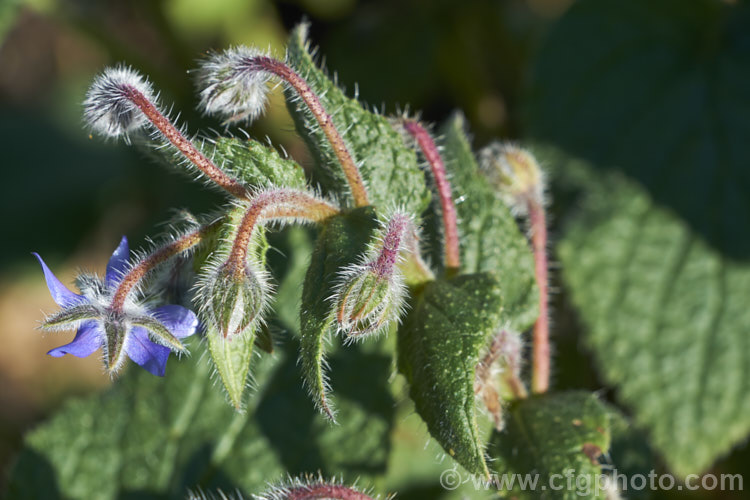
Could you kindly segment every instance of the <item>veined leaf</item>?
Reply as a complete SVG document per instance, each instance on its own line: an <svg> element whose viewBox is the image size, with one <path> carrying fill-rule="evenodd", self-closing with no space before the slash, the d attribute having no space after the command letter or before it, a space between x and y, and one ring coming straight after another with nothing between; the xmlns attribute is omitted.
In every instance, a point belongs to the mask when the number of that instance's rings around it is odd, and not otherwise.
<svg viewBox="0 0 750 500"><path fill-rule="evenodd" d="M314 249L303 287L300 315L301 333L301 362L305 384L319 409L327 414L330 418L334 418L333 409L328 397L328 381L324 371L325 360L324 349L326 342L335 329L334 324L333 305L330 299L334 292L339 271L347 266L358 262L359 257L364 254L378 224L374 210L370 207L363 207L342 215L332 217L325 224L321 231Z"/></svg>
<svg viewBox="0 0 750 500"><path fill-rule="evenodd" d="M596 176L581 188L589 191L559 246L565 281L588 329L588 339L608 380L617 385L623 401L634 409L635 422L649 431L654 444L674 471L680 474L701 472L750 432L750 420L740 417L750 410L746 381L750 374L750 351L746 340L750 325L746 304L750 281L750 233L742 228L750 227L749 174L750 102L744 82L750 81L750 7L747 2L616 0L586 0L576 3L553 30L539 57L529 102L530 131L534 137L590 162L594 170L618 171L628 176ZM571 164L563 163L561 180L571 178Z"/></svg>
<svg viewBox="0 0 750 500"><path fill-rule="evenodd" d="M598 182L584 185L587 194L559 246L565 281L589 328L588 341L598 357L605 376L619 387L623 401L633 407L635 422L649 431L653 444L677 473L684 475L702 471L750 431L750 421L740 417L750 411L750 401L744 383L750 376L750 355L745 338L750 330L750 315L746 306L746 293L750 288L750 267L720 255L671 212L658 206L643 189L619 176L594 177ZM568 161L565 170L575 166Z"/></svg>
<svg viewBox="0 0 750 500"><path fill-rule="evenodd" d="M471 473L487 475L487 468L476 420L476 402L474 390L475 372L482 351L500 327L502 320L502 304L500 283L490 272L460 276L454 279L434 281L427 284L398 333L398 366L410 385L410 396L433 437L439 442L446 452Z"/></svg>
<svg viewBox="0 0 750 500"><path fill-rule="evenodd" d="M514 498L571 500L583 498L607 498L601 479L602 472L599 457L608 453L611 441L610 429L611 409L606 406L593 394L576 391L541 395L518 401L510 407L503 432L494 431L488 451L495 460L491 465L502 479L513 477L517 482L494 485L501 487L501 495L510 495ZM537 486L533 488L523 487L518 479L525 477L535 478ZM573 473L572 482L565 475Z"/></svg>
<svg viewBox="0 0 750 500"><path fill-rule="evenodd" d="M527 239L521 232L508 207L497 195L479 171L465 128L465 121L462 115L456 114L444 124L441 130L443 153L452 184L459 220L462 266L463 273L474 273L486 271L495 273L502 285L504 313L504 321L515 331L522 332L532 326L538 316L539 308L533 258Z"/></svg>
<svg viewBox="0 0 750 500"><path fill-rule="evenodd" d="M302 23L293 31L287 46L287 61L308 83L318 96L344 140L360 170L370 195L371 204L377 207L391 207L396 202L410 214L421 214L429 202L430 194L425 183L424 173L419 168L415 151L407 147L400 135L383 116L365 110L357 100L348 98L315 64L308 50L307 25ZM289 107L299 131L313 151L321 182L329 189L338 193L347 193L348 189L337 159L324 134L305 106L291 90L286 90Z"/></svg>
<svg viewBox="0 0 750 500"><path fill-rule="evenodd" d="M297 342L289 341L276 357L263 356L254 368L259 395L250 401L246 413L235 412L210 380L202 346L191 345L192 357L170 361L170 375L162 380L139 369L130 370L112 388L102 393L69 402L55 415L26 436L24 447L11 473L7 493L13 499L65 498L87 500L112 500L120 498L185 498L188 489L240 491L246 496L265 490L268 482L285 481L287 474L320 473L328 477L360 478L360 484L369 486L385 471L395 403L387 390L362 390L362 387L385 387L390 373L390 361L387 356L366 353L355 346L343 356L333 356L329 362L343 375L336 383L342 425L331 426L317 415L300 384L296 359Z"/></svg>
<svg viewBox="0 0 750 500"><path fill-rule="evenodd" d="M303 169L293 160L284 158L273 148L254 140L243 140L235 138L221 137L212 144L207 144L207 154L222 168L251 187L268 187L272 186L302 189L306 188L306 181Z"/></svg>

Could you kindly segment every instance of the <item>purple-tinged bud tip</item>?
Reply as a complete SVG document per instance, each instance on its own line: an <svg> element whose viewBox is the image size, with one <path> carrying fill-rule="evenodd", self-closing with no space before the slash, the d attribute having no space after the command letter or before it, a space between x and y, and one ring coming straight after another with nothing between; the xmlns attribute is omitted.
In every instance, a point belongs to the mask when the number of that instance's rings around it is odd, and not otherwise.
<svg viewBox="0 0 750 500"><path fill-rule="evenodd" d="M127 66L118 66L105 69L103 73L97 76L88 91L83 104L85 120L91 129L97 133L110 137L116 137L129 134L143 127L147 122L147 118L132 100L132 96L134 92L140 93L149 101L153 102L155 98L151 84L137 72Z"/></svg>

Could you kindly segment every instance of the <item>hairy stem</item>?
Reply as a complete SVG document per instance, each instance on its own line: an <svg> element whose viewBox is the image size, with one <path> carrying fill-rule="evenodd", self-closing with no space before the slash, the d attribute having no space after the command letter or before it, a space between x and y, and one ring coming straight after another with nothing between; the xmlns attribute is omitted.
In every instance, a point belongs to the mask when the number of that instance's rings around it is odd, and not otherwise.
<svg viewBox="0 0 750 500"><path fill-rule="evenodd" d="M158 109L148 98L133 86L125 86L126 97L140 109L148 119L163 135L167 140L212 181L232 195L239 198L245 198L248 193L246 188L236 180L232 178L219 168L196 148L194 144L181 133Z"/></svg>
<svg viewBox="0 0 750 500"><path fill-rule="evenodd" d="M305 103L317 121L332 147L335 154L338 159L348 183L355 203L357 207L369 205L369 201L367 191L358 168L341 135L333 123L332 119L323 106L319 98L311 88L304 78L283 62L267 56L258 56L248 60L248 69L265 71L274 75L284 81L291 86Z"/></svg>
<svg viewBox="0 0 750 500"><path fill-rule="evenodd" d="M456 210L452 196L452 190L448 179L444 162L433 139L427 131L419 122L412 120L404 120L403 125L406 131L414 137L430 167L434 179L441 206L445 240L444 256L446 269L451 273L457 272L460 267L460 252Z"/></svg>
<svg viewBox="0 0 750 500"><path fill-rule="evenodd" d="M273 189L259 193L253 198L241 221L230 252L228 262L237 273L244 273L247 251L253 232L259 221L264 220L292 218L299 218L317 222L339 213L338 209L330 203L303 192L289 189Z"/></svg>
<svg viewBox="0 0 750 500"><path fill-rule="evenodd" d="M545 210L543 204L538 200L529 201L528 208L532 247L534 255L536 281L538 286L540 307L539 316L534 326L533 333L533 358L532 381L532 391L537 394L546 392L549 388L550 372L550 356L548 302L549 298L548 291L547 231Z"/></svg>
<svg viewBox="0 0 750 500"><path fill-rule="evenodd" d="M183 235L171 242L157 249L134 266L124 277L118 286L113 296L111 308L114 312L121 311L128 296L139 282L153 269L170 258L191 248L199 243L207 233L216 227L222 221L220 220L207 225L202 226L195 230Z"/></svg>

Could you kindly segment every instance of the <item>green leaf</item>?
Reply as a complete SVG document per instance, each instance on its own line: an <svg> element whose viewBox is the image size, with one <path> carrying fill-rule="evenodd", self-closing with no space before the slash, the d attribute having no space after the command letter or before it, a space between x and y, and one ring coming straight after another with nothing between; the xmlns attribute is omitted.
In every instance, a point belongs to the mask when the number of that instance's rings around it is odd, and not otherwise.
<svg viewBox="0 0 750 500"><path fill-rule="evenodd" d="M410 396L432 435L450 456L471 473L487 475L487 470L476 420L474 384L475 372L481 353L501 325L502 305L500 283L492 273L461 275L455 279L434 281L427 284L398 333L398 366L410 385Z"/></svg>
<svg viewBox="0 0 750 500"><path fill-rule="evenodd" d="M611 440L610 432L611 410L594 395L586 392L576 391L541 395L518 401L510 407L506 419L506 428L501 432L494 431L488 451L495 460L493 466L500 480L514 478L516 483L500 485L505 494L518 498L559 499L606 498L605 492L597 489L601 473L599 456L608 452ZM525 476L537 480L537 486L533 488L522 488L519 480ZM571 482L566 476L571 470L574 475Z"/></svg>
<svg viewBox="0 0 750 500"><path fill-rule="evenodd" d="M332 116L332 121L341 134L361 172L369 193L371 204L380 208L393 206L394 202L411 214L421 214L429 202L430 193L425 184L424 174L419 167L415 151L407 147L399 133L394 130L386 117L367 111L356 99L349 99L324 72L317 68L308 50L307 25L302 23L293 32L287 45L287 61L307 82L318 96L327 112ZM329 189L339 193L349 192L334 152L314 118L292 90L286 89L287 100L298 130L315 154L316 170L322 183Z"/></svg>
<svg viewBox="0 0 750 500"><path fill-rule="evenodd" d="M538 316L539 309L533 257L528 242L505 203L499 198L480 172L468 138L465 131L465 121L462 115L456 113L442 128L442 151L451 180L455 198L461 200L456 204L459 220L462 266L462 272L469 273L487 271L494 272L502 283L504 319L514 331L522 332L532 326Z"/></svg>
<svg viewBox="0 0 750 500"><path fill-rule="evenodd" d="M342 215L332 217L327 221L318 238L304 282L300 313L301 335L301 362L305 383L317 407L332 419L334 418L333 408L328 397L328 379L324 372L324 344L335 330L332 304L330 298L333 294L338 274L344 267L355 264L365 251L378 225L376 216L372 207L363 207Z"/></svg>
<svg viewBox="0 0 750 500"><path fill-rule="evenodd" d="M222 333L213 327L213 321L205 319L201 322L206 326L205 335L211 359L226 391L230 403L238 410L243 409L243 399L247 390L250 386L248 377L253 356L253 349L260 325L251 326L240 336L235 336L230 339L225 339ZM206 260L215 254L228 255L230 251L238 225L244 215L244 207L235 207L226 214L227 221L209 241L201 253L197 255L195 264L198 269L206 264ZM269 247L265 230L259 228L254 232L247 252L255 254L255 259L261 266L265 266L267 252Z"/></svg>
<svg viewBox="0 0 750 500"><path fill-rule="evenodd" d="M192 346L193 356L169 362L166 378L155 377L134 365L112 388L100 394L68 402L57 414L28 434L8 483L8 498L20 499L57 498L104 500L123 498L185 498L187 489L241 491L245 497L266 489L266 483L284 480L288 474L321 473L328 477L336 475L369 487L385 471L392 425L394 402L387 390L369 390L373 387L385 388L390 374L390 360L386 356L366 353L355 347L346 351L346 356L332 356L331 365L346 376L336 381L342 425L332 426L317 416L300 384L296 359L297 342L288 342L277 357L263 357L255 369L259 395L251 401L246 413L238 413L225 404L223 395L210 380L208 364L201 360L203 348Z"/></svg>
<svg viewBox="0 0 750 500"><path fill-rule="evenodd" d="M682 475L702 472L720 455L750 433L750 421L736 417L750 411L750 404L745 381L750 379L749 351L746 339L750 326L746 297L750 284L750 269L746 264L728 259L709 246L672 212L657 205L642 188L615 174L585 185L586 195L577 214L559 245L565 281L588 327L588 342L596 353L605 376L620 388L620 396L635 412L635 422L650 431L653 445L662 453L673 470ZM575 165L569 162L564 169L571 170Z"/></svg>
<svg viewBox="0 0 750 500"><path fill-rule="evenodd" d="M230 402L238 410L242 410L243 404L243 396L248 386L248 376L252 359L253 349L256 338L256 327L252 326L241 335L228 339L224 339L222 333L209 327L205 334L211 359L217 371Z"/></svg>
<svg viewBox="0 0 750 500"><path fill-rule="evenodd" d="M750 78L750 7L747 3L665 0L604 1L586 0L576 3L551 33L536 67L529 103L530 131L534 137L592 163L594 170L624 172L626 180L614 173L578 187L590 191L559 247L565 280L588 328L588 339L608 380L618 386L622 400L633 408L635 421L649 432L655 445L676 473L699 473L750 433L750 420L737 417L750 411L750 400L745 382L750 376L750 351L746 340L750 325L746 304L750 281L750 232L750 206L747 201L750 122L746 83ZM569 179L571 166L564 162L561 172Z"/></svg>
<svg viewBox="0 0 750 500"><path fill-rule="evenodd" d="M219 166L229 173L248 185L255 187L266 187L275 186L302 189L306 188L306 181L303 169L298 164L292 160L284 158L273 148L251 139L243 140L235 138L219 137L214 143L205 145L206 153Z"/></svg>

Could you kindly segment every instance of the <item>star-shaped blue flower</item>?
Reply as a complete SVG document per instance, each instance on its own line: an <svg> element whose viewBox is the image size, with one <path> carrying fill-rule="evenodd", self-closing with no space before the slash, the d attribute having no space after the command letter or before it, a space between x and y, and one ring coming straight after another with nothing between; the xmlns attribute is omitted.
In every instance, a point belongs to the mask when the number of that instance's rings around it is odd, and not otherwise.
<svg viewBox="0 0 750 500"><path fill-rule="evenodd" d="M102 347L104 354L104 363L108 372L115 373L123 364L126 356L154 375L164 376L167 360L171 350L183 351L184 347L179 340L195 333L199 323L195 313L179 305L167 305L151 309L130 299L120 310L114 310L111 305L113 294L128 269L129 248L127 240L124 236L108 263L104 280L93 276L82 276L79 280L80 295L69 290L51 271L39 255L34 253L42 267L48 288L54 301L60 306L61 310L48 318L42 326L45 330L78 329L72 342L48 351L49 356L60 357L69 354L79 357L87 357Z"/></svg>

